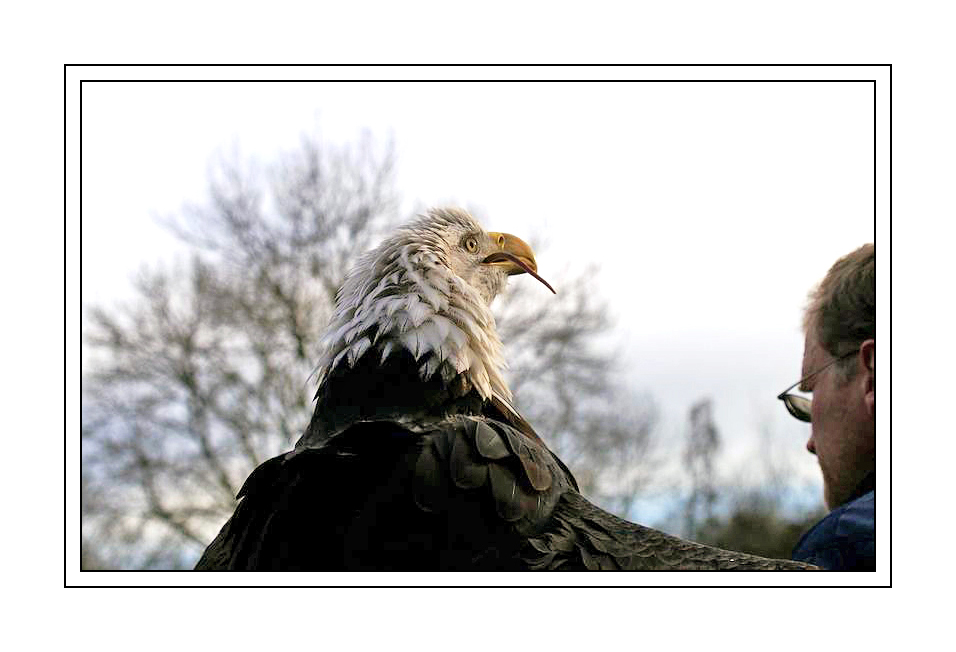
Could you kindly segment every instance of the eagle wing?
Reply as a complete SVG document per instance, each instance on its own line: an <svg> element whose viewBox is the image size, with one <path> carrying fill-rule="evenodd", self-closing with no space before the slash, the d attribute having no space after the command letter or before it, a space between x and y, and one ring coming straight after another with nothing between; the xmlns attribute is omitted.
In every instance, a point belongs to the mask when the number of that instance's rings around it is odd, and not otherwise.
<svg viewBox="0 0 956 652"><path fill-rule="evenodd" d="M196 570L436 570L621 569L644 570L697 569L795 569L809 566L726 551L686 541L620 519L591 504L579 492L563 464L543 445L506 422L481 416L456 415L427 426L411 428L389 421L360 422L316 448L300 448L265 462L251 474L239 493L240 505L197 563Z"/></svg>

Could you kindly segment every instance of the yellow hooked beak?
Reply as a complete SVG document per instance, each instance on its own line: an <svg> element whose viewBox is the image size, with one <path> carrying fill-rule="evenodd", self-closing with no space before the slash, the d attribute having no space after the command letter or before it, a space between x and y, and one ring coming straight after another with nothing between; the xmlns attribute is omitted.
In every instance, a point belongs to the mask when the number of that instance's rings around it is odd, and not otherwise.
<svg viewBox="0 0 956 652"><path fill-rule="evenodd" d="M506 268L509 275L521 274L526 272L528 268L536 272L537 266L532 249L528 244L516 236L507 233L489 232L488 236L496 247L496 252L485 259L484 263ZM496 257L497 253L511 254L507 257L503 256ZM525 264L521 266L517 261L513 260L512 256Z"/></svg>
<svg viewBox="0 0 956 652"><path fill-rule="evenodd" d="M481 262L485 264L504 268L509 275L527 273L540 281L554 293L556 293L549 283L537 274L537 266L532 249L528 244L516 236L507 233L489 232L488 235L495 247L494 251Z"/></svg>

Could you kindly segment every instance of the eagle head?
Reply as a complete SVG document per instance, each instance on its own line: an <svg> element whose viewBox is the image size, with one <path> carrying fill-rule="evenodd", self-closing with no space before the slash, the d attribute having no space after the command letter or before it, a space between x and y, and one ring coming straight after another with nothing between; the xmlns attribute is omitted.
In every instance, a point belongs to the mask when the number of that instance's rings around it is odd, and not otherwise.
<svg viewBox="0 0 956 652"><path fill-rule="evenodd" d="M375 355L383 366L392 355L405 350L414 357L422 380L440 378L447 384L455 382L466 390L475 389L485 401L495 396L507 402L512 397L502 375L505 365L490 303L504 289L509 275L528 273L554 291L539 275L531 247L519 238L506 233L486 232L468 212L457 208L436 208L398 229L375 248L360 257L339 291L328 331L323 341L325 348L316 370L320 393L323 383L330 382L334 374L355 366L365 356Z"/></svg>

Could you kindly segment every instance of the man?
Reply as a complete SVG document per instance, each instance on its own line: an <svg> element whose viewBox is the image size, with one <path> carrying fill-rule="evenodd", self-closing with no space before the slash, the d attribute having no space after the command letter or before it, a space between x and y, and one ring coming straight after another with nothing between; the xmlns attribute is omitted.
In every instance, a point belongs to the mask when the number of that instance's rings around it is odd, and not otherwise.
<svg viewBox="0 0 956 652"><path fill-rule="evenodd" d="M811 295L804 317L805 345L801 380L779 396L794 417L812 424L807 449L817 456L824 482L824 500L831 512L802 537L792 553L793 560L809 562L830 570L875 570L875 247L867 244L837 261ZM798 385L801 391L813 393L812 400L787 393Z"/></svg>

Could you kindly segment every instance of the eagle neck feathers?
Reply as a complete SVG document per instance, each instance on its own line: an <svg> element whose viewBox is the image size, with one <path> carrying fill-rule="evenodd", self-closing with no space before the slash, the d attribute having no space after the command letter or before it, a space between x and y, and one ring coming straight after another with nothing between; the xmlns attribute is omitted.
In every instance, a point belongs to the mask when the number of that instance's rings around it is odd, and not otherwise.
<svg viewBox="0 0 956 652"><path fill-rule="evenodd" d="M385 367L396 356L404 352L411 355L417 366L417 379L407 378L402 382L438 382L458 396L473 390L486 402L495 398L510 406L511 393L503 377L505 365L501 343L490 307L474 288L452 272L448 264L445 242L435 231L401 229L397 236L364 255L345 281L337 297L336 306L324 341L325 350L316 370L320 397L324 386L355 367L368 356L374 356L380 366Z"/></svg>

